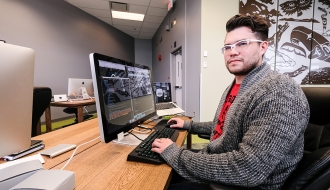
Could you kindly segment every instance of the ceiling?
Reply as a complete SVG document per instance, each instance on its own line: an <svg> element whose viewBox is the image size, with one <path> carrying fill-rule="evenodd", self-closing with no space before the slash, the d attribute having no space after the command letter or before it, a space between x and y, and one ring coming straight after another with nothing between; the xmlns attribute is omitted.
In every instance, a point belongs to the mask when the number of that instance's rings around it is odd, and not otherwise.
<svg viewBox="0 0 330 190"><path fill-rule="evenodd" d="M168 10L167 11L168 0L116 0L112 1L104 0L64 0L71 4L88 13L101 20L118 29L135 38L144 39L152 39L152 38L167 14ZM144 21L137 21L118 19L112 18L110 10L111 2L125 3L127 4L128 12L135 13L145 14Z"/></svg>

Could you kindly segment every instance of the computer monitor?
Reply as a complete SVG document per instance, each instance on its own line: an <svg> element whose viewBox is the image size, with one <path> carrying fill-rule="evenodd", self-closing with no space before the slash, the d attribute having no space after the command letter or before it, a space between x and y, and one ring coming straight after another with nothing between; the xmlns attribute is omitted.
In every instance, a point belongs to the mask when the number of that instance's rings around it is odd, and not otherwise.
<svg viewBox="0 0 330 190"><path fill-rule="evenodd" d="M0 157L20 151L29 148L31 143L32 113L33 96L34 76L34 71L35 53L32 49L0 42L0 87L1 91L0 106Z"/></svg>
<svg viewBox="0 0 330 190"><path fill-rule="evenodd" d="M94 91L100 131L101 141L106 143L117 138L117 134L128 131L146 120L156 115L156 112L152 87L151 71L148 67L97 53L92 53L90 56L90 60Z"/></svg>
<svg viewBox="0 0 330 190"><path fill-rule="evenodd" d="M69 78L68 81L68 96L73 97L82 97L84 94L84 89L85 89L88 95L88 96L83 99L87 99L90 97L94 96L93 89L93 83L92 79L87 79L73 78Z"/></svg>
<svg viewBox="0 0 330 190"><path fill-rule="evenodd" d="M155 95L155 101L156 103L163 102L172 102L171 89L171 84L166 82L154 82L153 84Z"/></svg>

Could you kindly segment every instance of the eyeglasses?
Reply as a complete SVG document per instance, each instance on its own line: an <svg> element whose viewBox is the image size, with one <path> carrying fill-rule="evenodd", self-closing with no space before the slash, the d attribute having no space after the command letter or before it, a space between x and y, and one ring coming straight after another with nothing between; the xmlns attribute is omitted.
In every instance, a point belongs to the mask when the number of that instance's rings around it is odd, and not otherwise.
<svg viewBox="0 0 330 190"><path fill-rule="evenodd" d="M264 42L260 40L247 39L243 39L245 40L241 40L231 45L225 45L225 46L221 48L222 53L224 54L229 53L234 47L236 51L240 52L245 50L251 41L252 42L256 42L260 43Z"/></svg>

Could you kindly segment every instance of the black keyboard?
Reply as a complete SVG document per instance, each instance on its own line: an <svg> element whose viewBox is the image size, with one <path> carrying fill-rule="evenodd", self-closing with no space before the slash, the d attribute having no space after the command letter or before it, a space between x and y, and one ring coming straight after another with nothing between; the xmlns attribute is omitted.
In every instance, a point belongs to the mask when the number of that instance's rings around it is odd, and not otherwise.
<svg viewBox="0 0 330 190"><path fill-rule="evenodd" d="M127 160L128 161L132 161L148 163L153 164L161 164L166 162L161 158L159 154L152 151L151 150L151 146L154 141L154 139L159 138L170 138L174 143L178 137L179 131L174 129L164 127L166 126L167 120L161 120L154 128L155 130L145 139L128 155Z"/></svg>
<svg viewBox="0 0 330 190"><path fill-rule="evenodd" d="M156 104L156 110L161 110L175 108L177 107L172 103L159 103L161 104Z"/></svg>

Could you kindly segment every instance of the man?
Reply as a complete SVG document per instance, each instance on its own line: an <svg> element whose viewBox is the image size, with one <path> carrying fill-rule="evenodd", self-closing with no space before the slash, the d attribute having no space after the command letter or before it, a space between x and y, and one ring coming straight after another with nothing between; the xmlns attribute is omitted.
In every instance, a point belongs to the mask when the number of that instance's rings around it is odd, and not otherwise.
<svg viewBox="0 0 330 190"><path fill-rule="evenodd" d="M303 155L304 139L304 134L309 118L309 105L300 87L291 79L286 76L271 70L270 66L261 61L268 47L268 24L262 17L254 15L236 15L229 20L226 25L227 32L222 50L228 71L235 76L235 80L225 91L221 98L214 120L209 122L186 122L177 118L171 118L178 123L170 126L174 128L184 128L195 134L211 134L210 144L198 153L183 148L179 148L169 139L156 139L153 143L152 151L159 153L164 160L182 177L197 184L214 182L243 187L256 187L260 189L280 189L289 175L296 167Z"/></svg>

